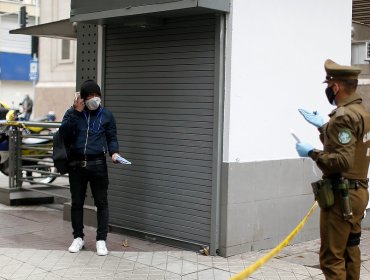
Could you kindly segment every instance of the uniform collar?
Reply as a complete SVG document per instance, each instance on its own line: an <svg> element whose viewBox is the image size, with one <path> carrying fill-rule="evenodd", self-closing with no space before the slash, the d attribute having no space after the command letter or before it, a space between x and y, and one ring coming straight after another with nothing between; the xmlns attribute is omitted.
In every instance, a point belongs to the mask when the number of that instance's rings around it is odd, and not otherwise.
<svg viewBox="0 0 370 280"><path fill-rule="evenodd" d="M352 103L361 103L362 101L362 99L357 92L355 92L348 96L348 97L337 104L337 107L346 106Z"/></svg>
<svg viewBox="0 0 370 280"><path fill-rule="evenodd" d="M356 92L350 95L345 99L337 104L337 108L336 108L328 115L330 116L334 115L340 106L341 107L346 106L350 104L360 104L362 101L362 97L361 99L360 95Z"/></svg>

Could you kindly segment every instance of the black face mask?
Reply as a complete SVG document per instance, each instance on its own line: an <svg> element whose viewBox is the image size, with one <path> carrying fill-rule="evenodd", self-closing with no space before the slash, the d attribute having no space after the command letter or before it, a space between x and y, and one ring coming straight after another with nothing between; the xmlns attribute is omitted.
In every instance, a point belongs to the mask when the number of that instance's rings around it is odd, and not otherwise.
<svg viewBox="0 0 370 280"><path fill-rule="evenodd" d="M327 87L325 90L326 95L328 100L330 104L335 106L336 105L335 100L336 93L335 95L334 91L332 87Z"/></svg>

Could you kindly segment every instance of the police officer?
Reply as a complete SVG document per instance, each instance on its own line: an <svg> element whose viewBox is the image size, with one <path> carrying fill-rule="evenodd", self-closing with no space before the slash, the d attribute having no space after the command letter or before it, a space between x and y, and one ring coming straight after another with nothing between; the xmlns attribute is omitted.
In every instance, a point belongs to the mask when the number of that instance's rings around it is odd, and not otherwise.
<svg viewBox="0 0 370 280"><path fill-rule="evenodd" d="M87 80L81 85L80 94L76 96L73 106L65 114L60 129L60 133L69 148L70 165L68 169L72 204L71 207L71 217L74 239L68 250L72 253L76 253L84 247L83 218L83 208L86 192L88 182L89 183L97 210L97 222L96 249L98 255L107 255L108 251L106 245L106 241L108 230L108 202L107 198L108 180L108 174L106 160L106 153L112 157L112 161L116 162L115 157L119 151L119 147L116 134L116 123L113 114L108 110L101 106L101 94L100 87L92 80Z"/></svg>
<svg viewBox="0 0 370 280"><path fill-rule="evenodd" d="M326 60L324 65L327 76L325 82L327 86L325 92L329 103L337 107L329 115L329 122L324 124L323 118L316 112L312 113L302 109L298 110L306 120L318 128L323 146L323 150L315 149L310 144L301 142L296 144L297 153L302 157L309 157L314 160L322 172L324 178L329 179L333 188L334 200L334 205L327 209L321 209L320 216L320 234L321 238L320 257L320 266L327 279L359 279L361 263L359 246L361 233L361 223L369 198L367 177L370 157L370 116L362 104L362 99L356 92L360 68L340 65L331 60ZM345 198L340 186L339 182L346 182L351 210L344 206Z"/></svg>

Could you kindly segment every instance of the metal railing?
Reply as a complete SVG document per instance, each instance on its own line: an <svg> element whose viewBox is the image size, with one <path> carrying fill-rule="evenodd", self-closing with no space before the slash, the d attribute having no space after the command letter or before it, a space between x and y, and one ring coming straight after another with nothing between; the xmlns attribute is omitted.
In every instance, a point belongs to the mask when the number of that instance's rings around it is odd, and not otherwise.
<svg viewBox="0 0 370 280"><path fill-rule="evenodd" d="M9 154L8 163L4 162L1 166L3 173L8 173L9 179L9 188L20 188L34 191L58 197L69 198L69 194L62 190L69 189L69 185L67 179L68 175L60 175L54 166L52 158L52 151L53 147L52 142L54 132L59 128L60 122L44 122L22 121L0 121L0 126L2 126L2 131L7 134L9 145ZM6 151L2 151L2 155L6 154ZM9 169L6 170L7 164ZM64 177L64 180L59 179Z"/></svg>

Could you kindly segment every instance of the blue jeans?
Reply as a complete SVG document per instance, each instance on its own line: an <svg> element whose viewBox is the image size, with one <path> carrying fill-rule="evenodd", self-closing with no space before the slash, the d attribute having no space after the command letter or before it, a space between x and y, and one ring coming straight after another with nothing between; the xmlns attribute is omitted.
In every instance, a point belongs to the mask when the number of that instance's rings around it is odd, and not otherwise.
<svg viewBox="0 0 370 280"><path fill-rule="evenodd" d="M84 238L83 227L83 208L86 195L87 186L89 182L95 205L97 208L97 231L96 240L106 240L108 231L108 226L109 214L107 194L108 186L109 182L108 177L107 165L104 161L102 164L94 165L84 167L78 166L69 166L69 177L71 197L72 202L71 209L71 218L74 238L80 237Z"/></svg>

